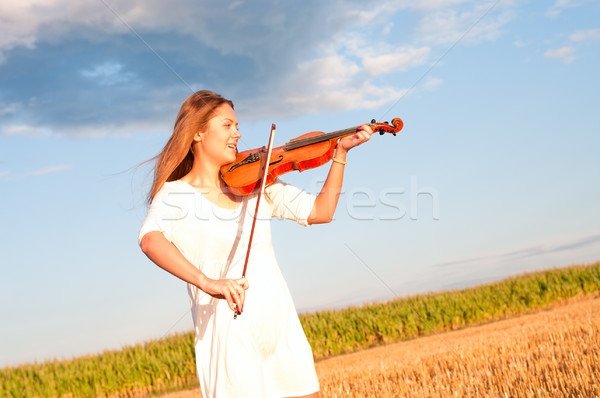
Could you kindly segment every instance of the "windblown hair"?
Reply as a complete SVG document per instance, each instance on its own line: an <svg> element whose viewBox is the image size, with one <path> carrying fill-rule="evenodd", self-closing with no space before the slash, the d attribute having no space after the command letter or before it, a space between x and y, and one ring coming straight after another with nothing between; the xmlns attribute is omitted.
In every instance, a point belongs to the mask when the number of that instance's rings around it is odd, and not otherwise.
<svg viewBox="0 0 600 398"><path fill-rule="evenodd" d="M197 132L206 128L216 109L223 104L228 104L233 108L233 102L211 91L203 90L193 94L184 101L177 116L172 135L160 153L149 161L155 160L154 177L153 183L146 202L150 204L165 182L174 181L186 175L191 170L194 160L192 151L193 137Z"/></svg>

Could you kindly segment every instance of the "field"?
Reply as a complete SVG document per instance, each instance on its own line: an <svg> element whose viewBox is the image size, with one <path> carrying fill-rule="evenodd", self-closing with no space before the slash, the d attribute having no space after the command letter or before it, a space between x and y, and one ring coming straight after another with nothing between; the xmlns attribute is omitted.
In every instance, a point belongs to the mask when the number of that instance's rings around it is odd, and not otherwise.
<svg viewBox="0 0 600 398"><path fill-rule="evenodd" d="M575 300L596 303L600 285L600 263L583 266L574 266L517 276L506 280L463 290L420 295L340 310L301 315L301 321L314 352L324 396L405 396L458 395L491 392L492 396L536 395L551 395L581 391L574 396L598 396L598 386L595 381L599 373L597 304L584 312L589 318L573 315L547 329L522 327L520 333L512 333L512 339L498 345L484 332L468 341L467 346L451 343L451 333L465 333L499 325L498 321L523 316L527 319L528 314ZM53 361L0 369L0 397L136 397L189 388L195 379L192 333L186 333L114 351L63 361ZM427 338L442 343L442 350L434 351L428 358L420 347ZM381 349L387 361L362 358L352 366L352 356L341 356L349 353L374 355ZM414 353L410 351L396 353L396 347L418 347ZM530 332L544 330L548 332L533 336ZM477 343L487 339L488 346ZM348 363L336 365L342 358ZM375 351L366 349L379 346ZM559 351L564 346L569 351Z"/></svg>
<svg viewBox="0 0 600 398"><path fill-rule="evenodd" d="M349 397L463 397L467 396L488 397L596 397L600 396L600 294L576 300L549 310L479 326L374 348L351 354L342 355L317 362L316 367L320 382L322 398ZM201 396L199 389L164 394L160 398L192 398Z"/></svg>
<svg viewBox="0 0 600 398"><path fill-rule="evenodd" d="M600 397L600 294L593 298L568 304L551 310L484 325L375 348L318 362L317 368L322 390L321 397L463 397L467 396L488 397Z"/></svg>

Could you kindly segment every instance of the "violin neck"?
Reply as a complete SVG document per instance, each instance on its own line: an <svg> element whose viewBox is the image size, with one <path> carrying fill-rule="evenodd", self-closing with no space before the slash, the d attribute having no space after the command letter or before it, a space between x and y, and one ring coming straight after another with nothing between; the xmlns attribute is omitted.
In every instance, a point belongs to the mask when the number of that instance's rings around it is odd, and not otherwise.
<svg viewBox="0 0 600 398"><path fill-rule="evenodd" d="M348 128L328 133L321 134L305 138L290 141L285 144L285 150L287 151L300 148L306 146L339 138L348 135L352 134L358 131L359 125L354 127Z"/></svg>

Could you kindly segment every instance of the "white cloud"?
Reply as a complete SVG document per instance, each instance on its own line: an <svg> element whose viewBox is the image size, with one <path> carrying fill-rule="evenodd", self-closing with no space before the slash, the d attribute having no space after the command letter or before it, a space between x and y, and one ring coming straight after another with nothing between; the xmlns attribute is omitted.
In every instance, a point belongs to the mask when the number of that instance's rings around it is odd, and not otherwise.
<svg viewBox="0 0 600 398"><path fill-rule="evenodd" d="M11 1L0 2L0 16L2 14L0 28L0 65L5 61L4 52L18 46L23 46L27 48L33 48L35 44L36 40L35 23L31 24L27 22L28 10L28 6L27 2Z"/></svg>
<svg viewBox="0 0 600 398"><path fill-rule="evenodd" d="M0 102L0 117L8 115L12 115L16 113L21 106L21 104L19 103L6 103Z"/></svg>
<svg viewBox="0 0 600 398"><path fill-rule="evenodd" d="M277 94L280 100L275 101L267 96L252 99L251 109L247 113L243 103L240 108L240 112L245 119L269 116L276 114L280 117L296 116L308 113L320 113L324 110L331 111L342 111L356 109L371 109L385 104L397 99L400 94L394 88L377 86L368 81L358 64L346 56L332 53L326 56L298 65L296 69L290 72L278 86Z"/></svg>
<svg viewBox="0 0 600 398"><path fill-rule="evenodd" d="M250 119L270 117L276 115L280 118L322 113L324 111L344 111L356 109L373 109L390 103L397 100L404 94L406 90L399 90L391 86L377 85L370 81L369 76L364 73L356 61L352 61L352 57L333 53L328 55L299 65L288 73L283 80L277 83L277 100L273 100L270 93L263 96L253 96L248 102L242 101L236 108L244 119Z"/></svg>
<svg viewBox="0 0 600 398"><path fill-rule="evenodd" d="M532 44L532 42L531 40L527 41L520 40L516 40L514 43L515 46L521 48L526 47Z"/></svg>
<svg viewBox="0 0 600 398"><path fill-rule="evenodd" d="M122 72L123 65L115 62L105 62L105 63L98 65L91 69L83 70L80 73L86 78L97 81L99 85L110 86L117 84L125 83L133 79L135 75L130 72Z"/></svg>
<svg viewBox="0 0 600 398"><path fill-rule="evenodd" d="M379 106L397 100L401 94L389 74L424 65L433 50L432 44L445 44L458 38L483 15L492 3L481 3L470 0L429 0L422 2L390 0L378 2L321 2L317 8L314 3L229 0L207 0L202 2L150 0L124 0L109 3L110 10L103 1L75 2L67 0L25 0L18 2L3 2L0 6L0 15L12 22L0 29L0 55L10 56L10 49L20 45L34 47L39 44L39 57L42 61L54 49L40 45L43 40L63 50L62 40L68 38L87 50L83 53L73 52L73 73L66 72L62 78L73 83L64 94L57 90L16 95L0 105L0 112L7 116L0 129L6 135L74 134L88 136L155 130L173 111L165 109L168 104L179 99L189 88L169 81L153 71L164 68L156 58L156 65L140 67L142 52L153 57L129 30L128 25L173 66L185 81L196 81L193 87L214 89L236 100L264 104L260 112L247 111L249 118L294 115ZM491 40L501 33L501 28L511 16L502 0L493 10L477 23L469 36L469 41ZM395 17L401 8L416 21L417 30L400 28ZM173 95L150 97L145 81L160 90L176 87L179 91ZM441 81L432 79L423 85L423 89L434 89ZM82 102L86 92L98 93L97 99ZM38 95L40 105L28 104L27 96ZM107 42L116 48L107 56L103 56ZM137 44L140 53L123 54ZM56 78L47 80L58 86L61 82ZM162 108L154 112L151 103L155 103ZM104 87L89 87L91 82ZM173 121L169 117L166 131Z"/></svg>
<svg viewBox="0 0 600 398"><path fill-rule="evenodd" d="M423 89L427 90L428 91L433 91L443 83L443 80L438 78L433 77L429 77L423 84Z"/></svg>
<svg viewBox="0 0 600 398"><path fill-rule="evenodd" d="M6 53L14 48L21 46L32 50L40 40L52 40L60 37L75 26L91 26L108 23L114 16L108 15L106 9L101 2L86 3L74 2L63 0L31 0L19 1L0 1L0 13L2 21L0 25L0 64L6 61Z"/></svg>
<svg viewBox="0 0 600 398"><path fill-rule="evenodd" d="M552 59L562 59L564 63L571 63L574 59L574 47L565 46L554 50L550 50L546 51L545 56Z"/></svg>
<svg viewBox="0 0 600 398"><path fill-rule="evenodd" d="M235 10L237 8L243 4L244 4L245 1L243 0L235 0L228 6L228 10L231 11Z"/></svg>
<svg viewBox="0 0 600 398"><path fill-rule="evenodd" d="M33 126L20 124L18 125L10 125L2 126L2 130L3 134L14 136L20 135L21 136L47 136L52 133L51 129L44 127Z"/></svg>
<svg viewBox="0 0 600 398"><path fill-rule="evenodd" d="M496 40L502 33L502 28L514 18L513 13L509 7L510 3L499 4L495 2L482 4L476 3L472 8L467 10L455 9L443 9L428 13L422 18L417 29L417 34L422 41L435 44L450 44L462 39L468 42L473 43L489 40ZM499 8L500 12L496 12Z"/></svg>
<svg viewBox="0 0 600 398"><path fill-rule="evenodd" d="M266 96L252 99L252 112L244 117L262 117L275 114L279 117L300 115L308 113L321 113L325 111L344 111L356 109L372 109L394 102L406 94L407 89L399 89L388 83L372 82L373 78L419 66L425 63L430 52L430 47L404 47L396 49L383 41L376 46L360 31L344 35L324 48L322 56L299 64L287 72L277 84L277 96L284 100L275 100ZM436 83L432 81L429 87L433 88ZM245 112L244 108L240 108L241 113Z"/></svg>
<svg viewBox="0 0 600 398"><path fill-rule="evenodd" d="M297 72L293 78L298 86L307 87L316 85L324 89L328 89L342 87L350 83L351 80L361 69L353 62L340 55L331 55L322 58L316 59L310 62L303 63L298 66Z"/></svg>
<svg viewBox="0 0 600 398"><path fill-rule="evenodd" d="M87 125L79 125L55 127L54 128L25 125L14 125L8 124L0 127L0 133L13 136L28 136L35 137L55 135L60 136L76 136L88 138L110 136L127 136L137 133L152 133L161 134L170 131L178 108L178 104L171 103L173 109L168 119L157 120L152 118L129 121L125 121L117 123L98 123Z"/></svg>
<svg viewBox="0 0 600 398"><path fill-rule="evenodd" d="M415 48L411 47L402 49L396 52L378 55L368 55L363 58L363 64L367 73L371 75L376 76L393 72L403 71L409 68L424 64L430 52L430 47Z"/></svg>
<svg viewBox="0 0 600 398"><path fill-rule="evenodd" d="M426 11L438 10L470 2L472 0L422 0L418 1L410 2L410 7L417 10Z"/></svg>
<svg viewBox="0 0 600 398"><path fill-rule="evenodd" d="M591 40L600 40L600 29L589 29L587 30L580 30L575 32L569 36L570 40L575 42Z"/></svg>
<svg viewBox="0 0 600 398"><path fill-rule="evenodd" d="M555 18L561 14L563 10L577 6L577 4L572 0L557 0L555 4L548 9L546 13L546 16L550 18Z"/></svg>
<svg viewBox="0 0 600 398"><path fill-rule="evenodd" d="M28 173L28 175L41 176L55 173L67 170L72 169L73 165L59 165L55 166L52 166L41 169Z"/></svg>
<svg viewBox="0 0 600 398"><path fill-rule="evenodd" d="M391 0L368 4L348 4L344 2L323 2L320 6L284 3L275 4L265 1L248 2L241 0L235 0L226 5L220 0L209 0L201 2L150 0L124 0L106 3L102 1L76 2L69 0L17 0L0 2L0 12L3 22L0 26L0 58L17 46L33 48L41 41L55 41L67 36L76 30L78 35L86 35L90 40L99 41L111 40L111 36L125 33L130 35L130 28L143 37L149 32L164 34L175 33L194 38L203 44L225 54L241 54L258 60L266 54L280 59L282 50L291 49L306 49L306 45L312 46L337 30L359 26L367 26L389 21L386 30L392 22L386 17L403 8L429 13L446 12L446 24L456 23L455 29L464 31L463 24L472 18L470 11L448 16L449 8L457 8L464 3L472 3L472 0L430 0L423 2L415 2ZM482 23L479 35L489 35L491 30L497 29L494 22L491 26ZM475 16L488 5L474 7ZM427 25L429 20L425 19L422 24Z"/></svg>
<svg viewBox="0 0 600 398"><path fill-rule="evenodd" d="M391 87L378 87L370 84L359 87L354 87L342 88L338 90L326 91L315 91L301 95L288 95L284 100L286 105L293 107L298 107L309 113L318 113L324 108L335 111L340 111L356 109L373 109L379 107L399 98L402 93L395 90Z"/></svg>

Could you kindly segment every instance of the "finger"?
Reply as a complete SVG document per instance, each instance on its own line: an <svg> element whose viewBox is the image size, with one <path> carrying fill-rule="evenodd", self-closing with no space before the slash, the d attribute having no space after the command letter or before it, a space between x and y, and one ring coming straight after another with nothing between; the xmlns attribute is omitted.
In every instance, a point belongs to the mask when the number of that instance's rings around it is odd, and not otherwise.
<svg viewBox="0 0 600 398"><path fill-rule="evenodd" d="M243 310L243 306L245 301L245 290L248 289L249 285L247 279L244 277L241 278L236 280L237 284L237 292L238 294L236 303L238 304L238 308L240 312L240 314Z"/></svg>
<svg viewBox="0 0 600 398"><path fill-rule="evenodd" d="M370 139L371 136L372 135L365 131L361 131L360 134L360 136L361 140L365 141Z"/></svg>
<svg viewBox="0 0 600 398"><path fill-rule="evenodd" d="M369 140L371 136L370 135L369 133L363 131L359 131L354 135L355 141L354 146L359 145Z"/></svg>
<svg viewBox="0 0 600 398"><path fill-rule="evenodd" d="M245 292L246 291L242 290L240 296L240 305L237 307L240 309L240 313L244 312L243 311L244 304L245 300Z"/></svg>
<svg viewBox="0 0 600 398"><path fill-rule="evenodd" d="M361 139L365 137L370 137L371 135L371 134L366 128L366 127L361 126L361 127L357 132L357 136L361 138Z"/></svg>
<svg viewBox="0 0 600 398"><path fill-rule="evenodd" d="M236 310L236 309L233 298L230 292L226 290L225 289L224 295L230 309L235 312Z"/></svg>
<svg viewBox="0 0 600 398"><path fill-rule="evenodd" d="M238 310L241 312L241 308L243 307L244 297L244 289L237 283L236 282L238 281L232 281L231 286L232 298Z"/></svg>
<svg viewBox="0 0 600 398"><path fill-rule="evenodd" d="M245 290L249 288L249 284L246 278L244 277L237 280L238 284Z"/></svg>
<svg viewBox="0 0 600 398"><path fill-rule="evenodd" d="M361 125L358 130L359 132L361 131L366 133L367 134L371 135L373 134L373 130L371 126L368 124L363 124L365 125Z"/></svg>
<svg viewBox="0 0 600 398"><path fill-rule="evenodd" d="M239 290L238 292L237 288L233 293L233 299L237 309L241 311L241 309L243 305L243 290Z"/></svg>
<svg viewBox="0 0 600 398"><path fill-rule="evenodd" d="M373 133L373 130L370 124L365 124L361 126L361 129L370 135L374 134Z"/></svg>

